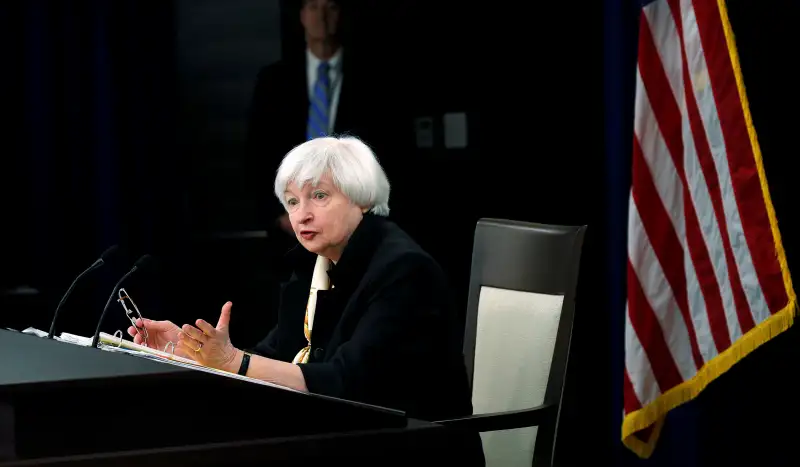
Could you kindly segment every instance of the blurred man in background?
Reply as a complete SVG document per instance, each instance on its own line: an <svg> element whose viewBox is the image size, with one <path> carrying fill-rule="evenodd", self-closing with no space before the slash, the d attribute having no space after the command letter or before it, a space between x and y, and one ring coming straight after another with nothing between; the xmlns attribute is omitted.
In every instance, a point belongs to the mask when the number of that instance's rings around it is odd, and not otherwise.
<svg viewBox="0 0 800 467"><path fill-rule="evenodd" d="M272 265L276 268L281 280L285 280L290 271L283 261L284 254L297 244L284 209L274 195L272 181L283 156L293 148L309 139L326 134L352 134L370 145L374 143L374 132L369 129L369 120L375 116L367 107L369 95L365 80L360 70L356 71L352 55L341 45L346 11L344 2L335 0L302 0L299 17L305 36L305 49L263 68L258 75L253 95L249 118L247 148L247 174L250 185L250 193L256 198L259 220L268 232Z"/></svg>

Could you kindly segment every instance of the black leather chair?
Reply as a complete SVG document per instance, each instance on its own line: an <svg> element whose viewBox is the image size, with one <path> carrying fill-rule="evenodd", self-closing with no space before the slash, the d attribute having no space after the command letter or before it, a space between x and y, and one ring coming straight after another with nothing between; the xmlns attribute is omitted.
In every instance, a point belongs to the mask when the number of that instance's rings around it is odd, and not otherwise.
<svg viewBox="0 0 800 467"><path fill-rule="evenodd" d="M474 415L466 418L439 421L453 429L481 432L487 466L552 465L573 323L575 293L586 226L557 226L496 219L481 219L477 224L474 242L464 346L473 394Z"/></svg>

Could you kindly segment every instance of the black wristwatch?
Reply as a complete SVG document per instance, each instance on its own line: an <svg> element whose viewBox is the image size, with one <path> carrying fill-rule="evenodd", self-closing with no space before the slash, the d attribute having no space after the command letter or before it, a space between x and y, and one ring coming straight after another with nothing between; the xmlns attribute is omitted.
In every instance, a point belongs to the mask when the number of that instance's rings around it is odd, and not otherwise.
<svg viewBox="0 0 800 467"><path fill-rule="evenodd" d="M239 375L246 376L247 371L248 371L250 359L251 355L249 353L245 352L244 351L242 361L239 369L238 372Z"/></svg>

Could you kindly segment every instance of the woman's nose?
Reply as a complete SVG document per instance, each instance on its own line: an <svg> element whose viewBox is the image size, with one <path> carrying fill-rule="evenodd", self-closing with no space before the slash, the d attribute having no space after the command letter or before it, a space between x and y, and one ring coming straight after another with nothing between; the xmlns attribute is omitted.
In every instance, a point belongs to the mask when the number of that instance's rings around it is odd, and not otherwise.
<svg viewBox="0 0 800 467"><path fill-rule="evenodd" d="M313 213L311 208L310 203L302 203L298 210L298 218L300 223L306 223L313 220Z"/></svg>

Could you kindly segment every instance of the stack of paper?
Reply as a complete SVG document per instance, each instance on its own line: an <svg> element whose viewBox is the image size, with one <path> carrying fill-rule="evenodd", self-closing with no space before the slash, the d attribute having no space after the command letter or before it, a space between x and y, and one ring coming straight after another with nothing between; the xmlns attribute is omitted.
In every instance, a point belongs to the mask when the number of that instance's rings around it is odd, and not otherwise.
<svg viewBox="0 0 800 467"><path fill-rule="evenodd" d="M271 383L261 380L244 376L229 372L204 366L192 360L135 343L120 336L116 336L101 332L99 336L98 348L107 351L122 353L159 362L183 367L263 385L294 391L293 389ZM67 343L84 346L91 346L92 338L62 332L59 336L53 336L56 340ZM47 338L48 333L34 328L27 328L21 332Z"/></svg>

